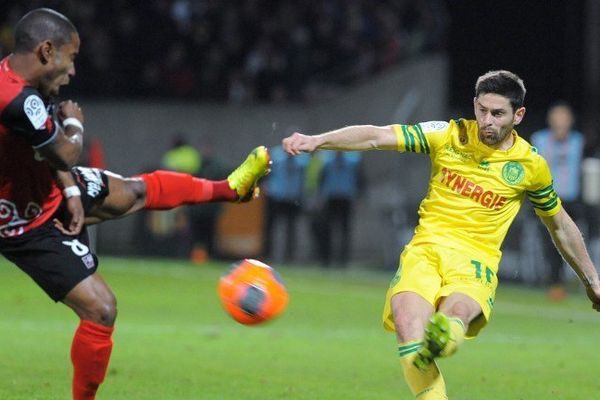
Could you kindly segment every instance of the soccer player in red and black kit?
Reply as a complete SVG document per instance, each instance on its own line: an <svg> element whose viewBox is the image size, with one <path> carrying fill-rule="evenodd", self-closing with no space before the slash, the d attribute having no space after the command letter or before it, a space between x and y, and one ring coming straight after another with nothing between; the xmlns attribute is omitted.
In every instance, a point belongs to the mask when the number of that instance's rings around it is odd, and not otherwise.
<svg viewBox="0 0 600 400"><path fill-rule="evenodd" d="M0 253L30 276L52 299L71 307L81 320L72 342L71 357L74 368L72 392L75 400L94 400L98 387L104 379L112 347L112 336L116 313L116 300L111 290L96 271L98 263L97 257L89 250L87 234L82 222L94 223L127 215L141 209L169 209L180 205L219 201L248 201L256 193L258 180L268 172L270 160L267 149L262 146L256 148L248 157L225 181L211 181L173 172L157 171L128 179L104 170L75 167L82 149L83 135L83 113L78 104L72 101L64 101L55 106L52 100L75 74L74 60L79 51L80 41L76 28L65 16L49 9L36 9L27 14L16 24L14 53L0 61Z"/></svg>

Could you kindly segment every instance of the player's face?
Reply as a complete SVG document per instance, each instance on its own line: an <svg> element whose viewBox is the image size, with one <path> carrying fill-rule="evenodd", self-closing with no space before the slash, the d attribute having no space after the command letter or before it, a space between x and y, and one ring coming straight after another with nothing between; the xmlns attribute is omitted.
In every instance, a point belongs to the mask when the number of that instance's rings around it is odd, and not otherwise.
<svg viewBox="0 0 600 400"><path fill-rule="evenodd" d="M514 112L508 98L497 94L487 93L479 96L474 99L474 109L479 128L479 138L481 142L489 146L497 148L502 146L509 138L514 126L519 124L524 116L525 109L523 106Z"/></svg>
<svg viewBox="0 0 600 400"><path fill-rule="evenodd" d="M79 36L74 33L71 36L71 41L58 48L54 48L52 54L47 61L46 68L47 72L42 80L40 84L40 92L45 96L55 96L59 94L60 87L69 84L70 80L75 74L75 70L74 61L79 52L80 42Z"/></svg>

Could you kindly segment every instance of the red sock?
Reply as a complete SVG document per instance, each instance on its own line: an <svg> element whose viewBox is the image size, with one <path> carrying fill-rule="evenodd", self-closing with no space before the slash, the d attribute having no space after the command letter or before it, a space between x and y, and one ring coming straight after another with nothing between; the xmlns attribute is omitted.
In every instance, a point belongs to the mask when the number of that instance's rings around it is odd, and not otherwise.
<svg viewBox="0 0 600 400"><path fill-rule="evenodd" d="M72 391L74 400L91 400L95 399L96 391L104 379L108 365L113 343L111 336L115 327L108 327L85 320L81 320L78 328L75 333L71 349L71 358L74 368L73 382Z"/></svg>
<svg viewBox="0 0 600 400"><path fill-rule="evenodd" d="M151 209L169 209L186 204L192 204L222 201L233 201L237 199L237 194L234 190L230 188L227 180L215 181L197 178L187 174L161 170L150 173L140 175L146 184L146 208Z"/></svg>

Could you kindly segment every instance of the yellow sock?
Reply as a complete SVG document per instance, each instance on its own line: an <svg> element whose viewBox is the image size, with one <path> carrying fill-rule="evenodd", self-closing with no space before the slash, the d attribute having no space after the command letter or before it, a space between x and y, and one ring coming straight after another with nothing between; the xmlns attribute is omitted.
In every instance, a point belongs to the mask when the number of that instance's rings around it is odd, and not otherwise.
<svg viewBox="0 0 600 400"><path fill-rule="evenodd" d="M400 360L403 367L405 380L416 399L421 400L447 400L445 384L443 377L435 362L431 363L426 371L422 371L413 365L413 361L419 348L422 346L422 341L412 341L399 345Z"/></svg>
<svg viewBox="0 0 600 400"><path fill-rule="evenodd" d="M443 350L440 355L444 357L450 356L456 352L458 348L464 341L466 329L461 319L456 317L448 317L450 328L450 337L448 342Z"/></svg>

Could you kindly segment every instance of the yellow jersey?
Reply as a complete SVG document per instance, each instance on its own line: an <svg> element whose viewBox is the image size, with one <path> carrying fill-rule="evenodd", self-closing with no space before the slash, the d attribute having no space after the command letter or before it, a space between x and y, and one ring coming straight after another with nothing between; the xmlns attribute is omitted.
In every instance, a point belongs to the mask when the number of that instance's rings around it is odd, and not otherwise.
<svg viewBox="0 0 600 400"><path fill-rule="evenodd" d="M432 121L411 125L392 125L397 137L397 150L428 154L431 158L432 168L428 191L419 208L419 221L411 244L434 243L460 249L484 251L489 255L499 257L501 245L510 225L519 211L526 194L538 216L552 216L559 212L562 203L554 191L552 177L548 164L535 148L522 138L513 129L514 145L508 150L496 150L479 141L477 121L460 119L448 122Z"/></svg>

